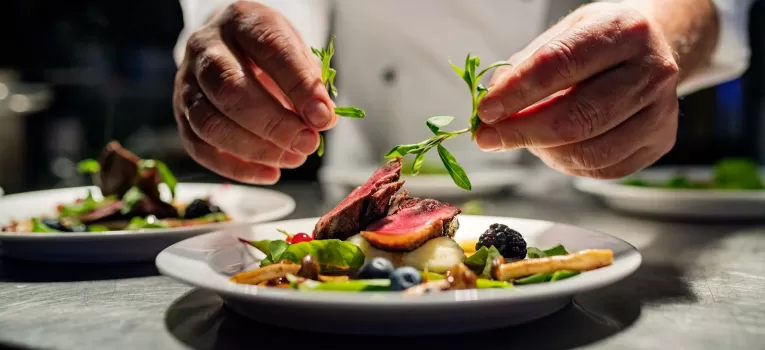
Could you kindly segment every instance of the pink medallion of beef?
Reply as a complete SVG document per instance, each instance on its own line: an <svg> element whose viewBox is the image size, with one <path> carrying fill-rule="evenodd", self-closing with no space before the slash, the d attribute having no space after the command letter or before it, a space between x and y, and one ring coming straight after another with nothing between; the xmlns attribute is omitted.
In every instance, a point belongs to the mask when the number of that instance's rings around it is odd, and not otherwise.
<svg viewBox="0 0 765 350"><path fill-rule="evenodd" d="M391 201L387 216L369 225L361 232L361 236L374 246L387 251L411 251L418 248L431 239L443 236L453 236L459 226L456 217L461 211L458 207L432 199L422 199L410 197L404 190L402 194L396 195Z"/></svg>
<svg viewBox="0 0 765 350"><path fill-rule="evenodd" d="M377 220L386 215L391 197L400 189L404 182L399 180L402 166L401 157L390 161L373 173L367 182L353 191L333 209L319 220L314 229L314 239L339 239L344 240L356 234L370 223Z"/></svg>

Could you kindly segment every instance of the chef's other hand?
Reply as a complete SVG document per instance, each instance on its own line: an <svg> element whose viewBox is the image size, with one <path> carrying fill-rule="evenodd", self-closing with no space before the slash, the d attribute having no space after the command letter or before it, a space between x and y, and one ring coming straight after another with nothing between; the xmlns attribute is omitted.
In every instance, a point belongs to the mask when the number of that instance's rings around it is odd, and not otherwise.
<svg viewBox="0 0 765 350"><path fill-rule="evenodd" d="M519 148L526 148L550 167L570 175L609 179L626 176L652 164L672 148L676 137L678 110L676 89L678 82L678 67L671 48L658 25L629 5L600 3L585 6L572 13L550 29L526 49L510 58L513 67L504 67L495 73L486 96L479 107L479 116L484 123L477 132L476 141L483 150L490 151Z"/></svg>
<svg viewBox="0 0 765 350"><path fill-rule="evenodd" d="M209 23L192 34L186 45L186 52L175 79L174 96L174 112L185 147L191 157L204 166L226 177L252 184L273 184L280 178L280 168L295 168L304 163L307 157L319 147L319 131L330 128L336 120L334 105L321 81L320 65L288 20L276 11L256 2L241 1L230 5L212 18Z"/></svg>

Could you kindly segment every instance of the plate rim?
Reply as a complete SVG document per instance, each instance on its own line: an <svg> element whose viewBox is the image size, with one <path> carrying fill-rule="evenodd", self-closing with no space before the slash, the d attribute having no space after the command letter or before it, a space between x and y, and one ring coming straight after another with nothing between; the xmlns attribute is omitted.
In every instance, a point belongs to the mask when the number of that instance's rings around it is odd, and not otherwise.
<svg viewBox="0 0 765 350"><path fill-rule="evenodd" d="M162 229L145 229L129 231L75 232L62 232L53 234L35 233L28 232L18 233L0 232L0 241L23 240L53 240L80 239L89 237L103 239L107 238L157 236L173 235L204 230L218 231L226 229L262 223L286 217L296 210L297 203L293 197L283 192L259 187L230 184L231 188L247 188L248 190L268 193L272 196L280 197L284 200L286 205L282 208L268 213L258 214L243 220L237 221L215 223L188 227L181 227ZM89 186L80 186L31 191L1 196L0 201L12 200L16 196L36 194L53 191L64 191L84 190L98 188L90 184ZM179 182L178 185L207 186L221 186L224 184L195 182Z"/></svg>
<svg viewBox="0 0 765 350"><path fill-rule="evenodd" d="M231 234L226 230L211 232L181 241L167 247L156 256L155 265L160 273L190 286L210 290L226 298L243 299L253 302L286 303L317 306L374 308L379 307L414 307L451 306L461 301L473 303L533 301L574 295L606 286L617 282L633 274L642 264L642 254L634 245L620 238L599 231L568 224L544 220L524 218L459 214L462 220L472 218L483 218L491 220L504 220L508 219L581 229L617 240L630 248L624 253L623 263L626 264L619 271L606 268L590 271L589 274L605 275L599 279L570 279L559 281L554 284L546 284L530 285L508 289L459 290L414 297L400 293L382 292L352 293L337 291L303 292L287 289L269 288L231 283L223 284L212 281L198 281L203 273L189 274L176 273L167 265L177 258L168 251L188 240L214 236L221 236ZM315 222L319 217L277 221L262 224L273 225L306 222ZM204 264L204 273L210 272L217 274L208 264ZM215 252L211 250L206 256Z"/></svg>

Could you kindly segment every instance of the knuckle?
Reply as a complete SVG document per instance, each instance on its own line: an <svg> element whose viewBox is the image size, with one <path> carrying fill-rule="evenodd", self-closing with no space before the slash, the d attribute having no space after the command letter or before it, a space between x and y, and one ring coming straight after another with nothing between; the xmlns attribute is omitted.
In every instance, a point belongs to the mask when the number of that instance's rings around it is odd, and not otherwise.
<svg viewBox="0 0 765 350"><path fill-rule="evenodd" d="M317 84L321 84L321 79L313 73L310 69L306 68L307 69L302 69L297 73L293 84L290 84L285 90L285 94L291 96L300 91L305 90L309 91L313 86Z"/></svg>
<svg viewBox="0 0 765 350"><path fill-rule="evenodd" d="M581 142L574 145L570 153L570 162L576 167L580 169L596 169L601 168L608 163L610 156L609 148L603 145L592 142Z"/></svg>
<svg viewBox="0 0 765 350"><path fill-rule="evenodd" d="M189 114L189 122L197 131L197 132L202 139L206 140L229 139L230 133L222 116L208 108L198 107L202 105L198 103L195 107L191 107Z"/></svg>
<svg viewBox="0 0 765 350"><path fill-rule="evenodd" d="M551 127L556 136L560 141L567 142L576 141L588 138L594 131L596 126L603 117L603 112L592 104L588 99L581 96L575 96L568 114L559 118L556 118Z"/></svg>
<svg viewBox="0 0 765 350"><path fill-rule="evenodd" d="M569 79L575 75L578 63L573 46L565 40L561 39L557 39L549 42L545 47L540 55L541 59L548 62L554 66L554 72L564 79Z"/></svg>
<svg viewBox="0 0 765 350"><path fill-rule="evenodd" d="M626 34L626 35L634 40L644 41L651 36L652 26L648 19L638 10L628 6L623 10L621 15L613 17L613 23Z"/></svg>
<svg viewBox="0 0 765 350"><path fill-rule="evenodd" d="M266 139L279 145L287 145L290 140L288 140L290 135L285 135L286 133L282 131L286 127L284 118L274 116L274 117L265 118L265 122L261 123L261 127L260 134Z"/></svg>
<svg viewBox="0 0 765 350"><path fill-rule="evenodd" d="M200 29L192 33L187 41L186 46L186 53L185 57L193 59L197 57L207 49L209 41L208 36L204 33L204 29Z"/></svg>
<svg viewBox="0 0 765 350"><path fill-rule="evenodd" d="M662 55L655 55L649 58L650 65L652 68L653 73L652 76L657 80L663 82L677 82L679 74L679 69L678 65L674 59L666 57Z"/></svg>

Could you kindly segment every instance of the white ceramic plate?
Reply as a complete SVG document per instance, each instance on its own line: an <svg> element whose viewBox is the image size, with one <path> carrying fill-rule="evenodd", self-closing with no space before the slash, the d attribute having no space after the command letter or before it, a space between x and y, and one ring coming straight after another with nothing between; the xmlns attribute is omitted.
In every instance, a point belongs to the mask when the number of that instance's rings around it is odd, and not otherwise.
<svg viewBox="0 0 765 350"><path fill-rule="evenodd" d="M149 229L137 231L124 231L69 233L26 233L0 232L0 254L20 259L64 262L97 263L105 262L150 261L163 249L172 244L192 236L225 228L246 225L278 219L289 215L295 209L295 202L290 196L276 191L244 186L194 183L178 183L176 190L178 200L184 202L211 195L211 201L232 217L232 222L166 229ZM45 214L54 215L57 204L68 203L86 196L90 189L96 198L101 195L97 187L78 187L71 188L31 192L0 197L0 226L14 219L27 219Z"/></svg>
<svg viewBox="0 0 765 350"><path fill-rule="evenodd" d="M427 198L445 198L472 197L496 193L504 189L510 189L520 184L528 173L524 168L518 167L516 168L505 168L474 170L467 173L473 186L471 191L467 191L456 186L448 174L421 174L416 176L402 175L402 179L406 181L405 187L413 196ZM366 182L375 170L370 168L352 169L322 168L319 174L319 178L322 183L344 187L346 191L343 196L348 194L352 189L361 185Z"/></svg>
<svg viewBox="0 0 765 350"><path fill-rule="evenodd" d="M254 268L258 262L250 255L254 251L236 240L237 236L250 239L275 239L283 236L276 232L277 227L292 232L311 232L318 218L277 222L197 236L170 246L157 256L156 263L160 272L194 286L214 291L221 295L228 307L245 316L261 322L287 327L317 331L365 334L427 334L472 331L513 325L541 318L563 308L575 294L609 285L627 276L636 270L641 262L641 255L633 246L615 237L581 228L544 221L510 218L459 215L460 228L456 236L457 240L476 238L492 223L503 223L521 232L531 246L548 248L560 243L571 251L593 248L613 249L615 256L614 263L610 266L581 274L572 278L552 283L522 286L510 289L472 290L452 291L415 297L393 292L350 293L346 292L310 292L236 284L228 279L237 272Z"/></svg>
<svg viewBox="0 0 765 350"><path fill-rule="evenodd" d="M616 210L634 214L671 218L750 219L765 218L765 191L702 190L652 188L623 185L621 180L606 181L587 178L575 178L574 183L575 188L585 193L591 194L600 199L608 206ZM644 170L632 177L661 183L668 180L680 171L692 180L703 181L711 178L711 168L703 168L657 167Z"/></svg>

